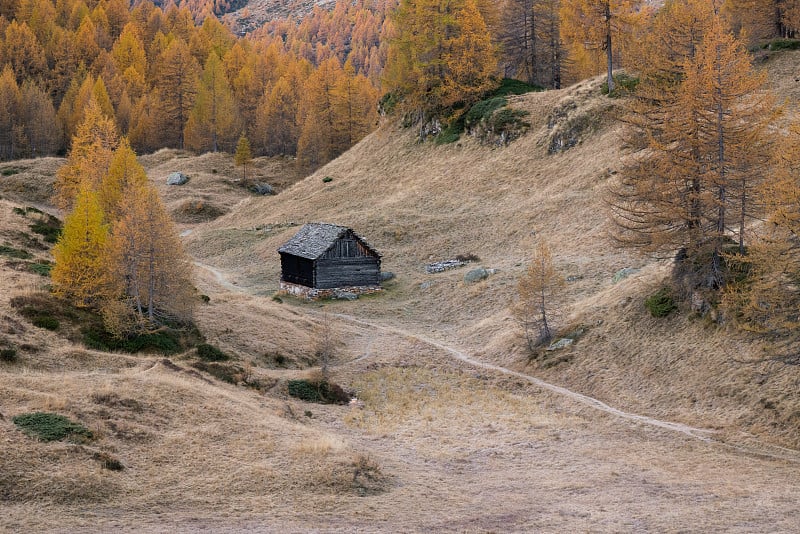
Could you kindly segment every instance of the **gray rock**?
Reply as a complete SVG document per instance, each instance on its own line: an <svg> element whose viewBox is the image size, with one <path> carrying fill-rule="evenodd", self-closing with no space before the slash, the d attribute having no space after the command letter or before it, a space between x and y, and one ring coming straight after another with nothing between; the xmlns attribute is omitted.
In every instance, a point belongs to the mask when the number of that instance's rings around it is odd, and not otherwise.
<svg viewBox="0 0 800 534"><path fill-rule="evenodd" d="M167 181L167 185L176 185L178 186L183 185L188 182L189 178L188 176L182 173L178 172L174 172L168 175Z"/></svg>
<svg viewBox="0 0 800 534"><path fill-rule="evenodd" d="M423 290L427 290L431 288L434 284L433 282L428 281L420 284L420 289Z"/></svg>
<svg viewBox="0 0 800 534"><path fill-rule="evenodd" d="M344 300L353 301L359 298L358 294L343 290L338 290L334 292L334 298L338 300Z"/></svg>
<svg viewBox="0 0 800 534"><path fill-rule="evenodd" d="M262 183L256 183L251 187L252 191L258 194L263 195L274 195L274 188L270 184Z"/></svg>
<svg viewBox="0 0 800 534"><path fill-rule="evenodd" d="M473 283L478 282L487 278L492 274L491 270L483 268L480 268L471 270L464 275L464 283Z"/></svg>
<svg viewBox="0 0 800 534"><path fill-rule="evenodd" d="M622 269L613 275L612 279L612 283L616 283L627 278L632 275L637 273L641 270L637 268L626 267Z"/></svg>
<svg viewBox="0 0 800 534"><path fill-rule="evenodd" d="M555 342L550 345L547 349L549 351L553 351L562 349L566 348L570 346L574 343L574 340L570 338L562 338Z"/></svg>
<svg viewBox="0 0 800 534"><path fill-rule="evenodd" d="M386 271L382 271L380 274L380 281L383 282L391 280L395 278L395 274L392 272Z"/></svg>
<svg viewBox="0 0 800 534"><path fill-rule="evenodd" d="M465 261L454 259L431 263L426 266L426 273L431 274L439 273L466 265Z"/></svg>

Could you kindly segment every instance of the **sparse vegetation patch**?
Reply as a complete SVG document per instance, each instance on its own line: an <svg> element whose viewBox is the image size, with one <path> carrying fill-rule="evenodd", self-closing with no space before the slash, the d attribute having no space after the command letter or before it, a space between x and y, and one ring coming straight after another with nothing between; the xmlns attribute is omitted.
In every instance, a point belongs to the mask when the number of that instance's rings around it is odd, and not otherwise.
<svg viewBox="0 0 800 534"><path fill-rule="evenodd" d="M678 308L673 298L671 288L665 287L654 293L645 299L645 305L652 316L657 318L666 317Z"/></svg>
<svg viewBox="0 0 800 534"><path fill-rule="evenodd" d="M213 345L205 343L198 345L196 349L197 354L200 359L207 362L211 362L226 361L230 359L230 356L225 353L217 347Z"/></svg>
<svg viewBox="0 0 800 534"><path fill-rule="evenodd" d="M300 379L296 380L289 380L287 384L289 395L300 399L307 402L313 402L323 404L345 404L350 401L350 397L339 385L323 380L313 380Z"/></svg>
<svg viewBox="0 0 800 534"><path fill-rule="evenodd" d="M55 413L39 412L34 412L15 416L12 420L23 432L44 442L59 441L69 437L74 440L79 441L85 441L93 438L93 433L81 425L72 421L66 417Z"/></svg>
<svg viewBox="0 0 800 534"><path fill-rule="evenodd" d="M20 259L29 259L33 257L28 251L11 247L7 245L0 245L0 255L6 256L11 258Z"/></svg>

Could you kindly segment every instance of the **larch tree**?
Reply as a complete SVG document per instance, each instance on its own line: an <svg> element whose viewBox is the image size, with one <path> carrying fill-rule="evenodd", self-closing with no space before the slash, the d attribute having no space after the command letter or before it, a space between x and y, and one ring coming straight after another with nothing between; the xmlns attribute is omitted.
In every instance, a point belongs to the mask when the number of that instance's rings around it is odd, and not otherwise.
<svg viewBox="0 0 800 534"><path fill-rule="evenodd" d="M642 0L562 0L560 8L561 26L561 33L573 51L584 52L588 50L602 50L605 54L605 65L609 92L614 90L613 70L624 44L625 37L631 35L631 27L636 19L642 4Z"/></svg>
<svg viewBox="0 0 800 534"><path fill-rule="evenodd" d="M372 130L378 119L377 112L377 106L378 98L377 91L364 76L356 74L355 69L348 60L342 69L342 73L332 91L332 104L337 121L338 137L340 138L345 150L359 141Z"/></svg>
<svg viewBox="0 0 800 534"><path fill-rule="evenodd" d="M131 147L127 138L122 138L118 146L114 151L109 164L108 171L101 181L98 188L98 197L108 221L116 221L122 217L122 200L129 189L146 185L148 181L145 171L137 159L136 154Z"/></svg>
<svg viewBox="0 0 800 534"><path fill-rule="evenodd" d="M728 279L725 264L725 254L731 252L744 253L748 220L759 214L758 188L769 156L767 129L774 118L774 98L764 88L765 76L753 68L750 57L739 41L726 30L719 16L714 15L694 56L686 58L681 81L672 100L662 104L663 110L650 117L642 116L637 126L649 138L645 149L633 155L623 172L622 184L612 197L612 205L619 231L616 236L623 241L653 252L678 253L675 273L679 290L689 294L699 289L716 291L724 287Z"/></svg>
<svg viewBox="0 0 800 534"><path fill-rule="evenodd" d="M521 79L530 84L554 88L561 88L561 68L565 55L560 35L559 0L506 0L502 14L502 25L501 38L504 66L507 73Z"/></svg>
<svg viewBox="0 0 800 534"><path fill-rule="evenodd" d="M88 183L83 183L76 194L74 208L65 219L62 233L53 249L54 265L51 271L54 293L80 307L89 307L98 305L105 297L105 288L106 280L104 266L104 255L109 234L105 216L102 210L98 196Z"/></svg>
<svg viewBox="0 0 800 534"><path fill-rule="evenodd" d="M38 157L56 154L63 144L62 131L57 115L49 95L32 81L28 80L23 85L21 89L21 107L22 123L26 144L25 155L29 157Z"/></svg>
<svg viewBox="0 0 800 534"><path fill-rule="evenodd" d="M278 80L269 92L265 93L264 98L258 108L257 113L257 131L260 135L255 139L256 147L268 156L285 155L295 155L300 132L297 120L300 96L299 78L291 78L287 75Z"/></svg>
<svg viewBox="0 0 800 534"><path fill-rule="evenodd" d="M97 189L107 173L114 151L117 147L119 141L114 122L102 112L97 103L91 98L86 108L84 121L78 126L77 132L72 141L72 146L66 162L57 172L54 187L56 205L65 210L71 209L76 195L84 181L90 188Z"/></svg>
<svg viewBox="0 0 800 534"><path fill-rule="evenodd" d="M103 306L103 315L108 328L118 336L151 331L168 322L185 322L191 318L194 296L191 280L191 262L184 251L173 222L167 213L154 187L149 184L128 186L120 206L121 216L113 223L106 261L106 269L110 282L110 297Z"/></svg>
<svg viewBox="0 0 800 534"><path fill-rule="evenodd" d="M239 138L234 156L234 164L243 168L243 179L247 180L247 166L251 163L253 158L249 140L248 139L244 132L243 132Z"/></svg>
<svg viewBox="0 0 800 534"><path fill-rule="evenodd" d="M493 88L496 83L492 69L496 64L496 49L486 44L491 42L485 23L473 0L453 0L442 2L435 0L402 0L392 17L397 36L391 41L384 76L385 89L402 101L401 107L407 113L411 113L418 122L446 118L449 114L448 107L457 102L467 106L475 102L482 93Z"/></svg>
<svg viewBox="0 0 800 534"><path fill-rule="evenodd" d="M15 158L19 155L18 136L16 132L20 122L19 112L20 114L21 93L17 84L14 73L10 66L6 64L0 76L0 159L6 160Z"/></svg>
<svg viewBox="0 0 800 534"><path fill-rule="evenodd" d="M216 52L212 51L209 55L202 73L195 102L186 125L185 134L187 142L187 147L197 151L233 151L240 128L240 123L237 106L230 86L225 75L222 63Z"/></svg>
<svg viewBox="0 0 800 534"><path fill-rule="evenodd" d="M529 349L534 350L539 346L549 343L553 337L553 322L559 310L564 281L555 268L550 250L546 242L540 242L537 246L530 263L524 275L518 281L518 299L513 311L523 328Z"/></svg>
<svg viewBox="0 0 800 534"><path fill-rule="evenodd" d="M159 121L159 127L164 131L164 145L185 149L184 133L191 111L194 106L199 84L200 66L192 55L187 45L179 38L174 38L163 53L159 57L155 70L157 74L155 85L160 97L157 102Z"/></svg>

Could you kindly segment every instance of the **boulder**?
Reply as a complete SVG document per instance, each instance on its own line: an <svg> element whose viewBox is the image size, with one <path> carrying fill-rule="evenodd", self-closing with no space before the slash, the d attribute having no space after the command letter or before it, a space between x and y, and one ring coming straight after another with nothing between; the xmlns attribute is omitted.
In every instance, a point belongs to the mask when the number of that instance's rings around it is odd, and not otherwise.
<svg viewBox="0 0 800 534"><path fill-rule="evenodd" d="M167 185L176 185L178 186L183 185L188 182L189 178L188 176L180 172L174 172L168 175L167 181Z"/></svg>
<svg viewBox="0 0 800 534"><path fill-rule="evenodd" d="M464 283L473 283L478 282L487 278L492 274L492 270L487 269L483 268L480 268L471 270L464 275Z"/></svg>
<svg viewBox="0 0 800 534"><path fill-rule="evenodd" d="M549 351L553 351L562 349L566 348L570 346L574 343L574 340L570 338L562 338L555 342L550 345L547 349Z"/></svg>
<svg viewBox="0 0 800 534"><path fill-rule="evenodd" d="M336 290L334 293L333 298L339 300L344 300L353 301L359 298L358 294L349 291L343 290Z"/></svg>
<svg viewBox="0 0 800 534"><path fill-rule="evenodd" d="M395 274L392 272L386 271L382 271L380 274L380 280L381 282L385 282L391 280L395 278Z"/></svg>
<svg viewBox="0 0 800 534"><path fill-rule="evenodd" d="M636 268L627 267L620 270L613 275L612 279L612 283L616 283L627 278L632 275L638 273L641 269Z"/></svg>
<svg viewBox="0 0 800 534"><path fill-rule="evenodd" d="M274 195L274 188L270 184L262 183L255 183L251 188L253 192L262 195Z"/></svg>

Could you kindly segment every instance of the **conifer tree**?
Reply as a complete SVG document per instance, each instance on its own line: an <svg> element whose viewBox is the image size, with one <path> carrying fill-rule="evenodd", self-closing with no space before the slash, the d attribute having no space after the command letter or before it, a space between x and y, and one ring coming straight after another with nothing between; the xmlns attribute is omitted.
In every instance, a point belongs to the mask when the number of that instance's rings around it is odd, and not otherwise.
<svg viewBox="0 0 800 534"><path fill-rule="evenodd" d="M215 152L222 150L230 152L234 149L240 123L237 110L232 91L225 75L222 63L216 53L212 51L209 55L202 74L195 102L186 125L185 135L187 140L187 147L197 151L209 150Z"/></svg>
<svg viewBox="0 0 800 534"><path fill-rule="evenodd" d="M107 301L103 308L105 322L119 335L150 331L169 321L185 321L190 320L194 296L191 281L191 263L184 251L173 222L166 212L155 188L148 184L132 185L128 187L120 204L121 217L114 222L105 265L110 282L110 294L114 296Z"/></svg>
<svg viewBox="0 0 800 534"><path fill-rule="evenodd" d="M159 93L158 106L160 121L159 127L164 131L164 145L169 146L174 146L181 149L185 148L185 140L184 133L191 111L194 106L198 88L200 68L186 44L180 38L174 38L166 49L160 56L156 68L157 75L155 86Z"/></svg>
<svg viewBox="0 0 800 534"><path fill-rule="evenodd" d="M402 0L393 15L393 21L398 35L390 43L385 74L386 89L403 100L403 107L406 111L415 113L418 119L440 118L447 113L447 107L458 101L470 105L484 91L493 87L493 68L496 63L495 49L487 45L490 41L485 23L473 0L441 2L437 0ZM465 90L466 94L461 98L458 92Z"/></svg>
<svg viewBox="0 0 800 534"><path fill-rule="evenodd" d="M237 143L234 159L235 165L243 167L243 179L247 180L247 167L252 161L252 154L249 141L245 134L242 133Z"/></svg>
<svg viewBox="0 0 800 534"><path fill-rule="evenodd" d="M104 114L93 97L86 108L84 121L80 125L72 142L72 146L66 162L57 172L55 184L55 202L61 209L68 210L73 206L74 198L83 182L96 191L107 172L111 161L113 152L118 144L118 138L113 121Z"/></svg>
<svg viewBox="0 0 800 534"><path fill-rule="evenodd" d="M97 305L105 296L105 280L103 258L108 237L108 229L98 196L87 183L83 183L76 194L74 210L65 218L62 233L53 249L54 265L51 272L54 293L64 298L79 307L89 307Z"/></svg>
<svg viewBox="0 0 800 534"><path fill-rule="evenodd" d="M615 66L615 62L624 43L625 36L631 36L631 27L634 23L642 5L642 0L562 0L560 10L562 35L571 45L573 52L584 52L591 49L604 51L609 93L614 90L614 82L612 72Z"/></svg>
<svg viewBox="0 0 800 534"><path fill-rule="evenodd" d="M533 350L538 346L549 343L553 336L553 320L557 313L561 293L564 283L554 266L551 253L547 243L541 241L537 246L526 273L521 277L518 283L518 301L515 308L515 313L524 330L529 349Z"/></svg>
<svg viewBox="0 0 800 534"><path fill-rule="evenodd" d="M674 98L660 101L661 110L650 111L651 115L640 114L637 127L649 140L645 150L632 157L624 172L622 185L613 197L612 203L620 230L618 238L651 251L681 252L676 272L681 290L691 292L699 288L718 290L725 286L728 279L723 258L730 249L729 242L734 240L739 255L745 251L747 221L757 214L760 206L756 194L768 156L767 128L774 117L774 99L763 87L765 76L755 71L746 50L724 27L719 16L714 15L694 56L686 58L680 83L675 86Z"/></svg>
<svg viewBox="0 0 800 534"><path fill-rule="evenodd" d="M101 181L98 188L98 197L108 221L115 221L121 218L122 214L121 208L122 200L128 190L148 184L147 176L144 169L138 161L135 153L132 149L127 138L122 138L118 146L114 151L110 161L108 171Z"/></svg>

